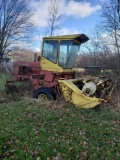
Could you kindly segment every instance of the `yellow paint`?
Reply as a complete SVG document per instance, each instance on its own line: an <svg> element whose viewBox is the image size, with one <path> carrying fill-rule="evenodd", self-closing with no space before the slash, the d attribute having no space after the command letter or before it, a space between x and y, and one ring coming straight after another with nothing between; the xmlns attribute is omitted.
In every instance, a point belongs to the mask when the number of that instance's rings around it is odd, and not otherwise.
<svg viewBox="0 0 120 160"><path fill-rule="evenodd" d="M82 34L73 34L69 35L55 36L45 37L42 39L49 40L74 40L72 39L77 40L81 43L83 43L89 40L89 39L86 35Z"/></svg>
<svg viewBox="0 0 120 160"><path fill-rule="evenodd" d="M83 94L82 91L72 82L79 81L78 79L72 79L70 80L60 80L58 81L64 97L66 101L73 103L75 106L83 108L93 108L101 103L100 99L99 98L89 97ZM82 79L81 80L82 82Z"/></svg>
<svg viewBox="0 0 120 160"><path fill-rule="evenodd" d="M40 99L44 100L47 100L47 96L44 94L40 94L38 97L38 99L42 100Z"/></svg>
<svg viewBox="0 0 120 160"><path fill-rule="evenodd" d="M58 49L57 61L58 62L54 63L47 59L43 57L43 50L41 53L41 57L40 64L41 70L44 70L56 72L70 72L72 71L72 67L71 69L63 68L58 65L59 53L60 46L59 45L60 45L60 41L63 40L73 40L77 42L79 44L81 44L89 40L89 39L86 35L82 34L74 34L70 35L57 36L43 37L43 44L45 40L54 40L58 41Z"/></svg>
<svg viewBox="0 0 120 160"><path fill-rule="evenodd" d="M44 70L56 72L70 72L73 70L71 69L64 69L57 64L59 63L54 63L50 61L43 57L42 56L40 64L41 68L41 70Z"/></svg>
<svg viewBox="0 0 120 160"><path fill-rule="evenodd" d="M84 108L92 108L98 105L103 102L107 102L111 97L111 95L113 88L111 91L107 98L108 99L102 99L93 97L89 97L83 94L83 93L74 83L74 82L79 81L83 81L83 79L72 79L67 80L61 79L62 80L58 80L59 85L64 97L66 101L70 102L79 107ZM88 37L84 35L77 34L75 35L58 36L48 37L44 37L43 40L44 43L44 40L57 40L58 42L58 52L56 64L51 61L43 57L43 53L42 52L40 63L41 70L44 70L56 72L70 72L73 70L71 69L65 69L59 66L58 63L60 48L60 41L63 40L72 40L77 41L80 45L88 40ZM43 95L41 96L44 98L46 98ZM75 70L77 70L76 68Z"/></svg>

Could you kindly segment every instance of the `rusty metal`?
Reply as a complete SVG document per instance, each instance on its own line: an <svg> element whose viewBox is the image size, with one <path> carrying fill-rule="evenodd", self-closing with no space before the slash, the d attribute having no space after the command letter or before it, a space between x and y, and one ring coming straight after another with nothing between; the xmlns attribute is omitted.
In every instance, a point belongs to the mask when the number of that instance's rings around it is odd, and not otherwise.
<svg viewBox="0 0 120 160"><path fill-rule="evenodd" d="M83 93L88 96L93 97L100 98L101 100L102 101L107 102L111 97L111 95L115 87L115 86L112 81L104 76L105 77L100 77L92 79L87 80L84 82L85 84L83 88ZM91 83L91 87L90 85Z"/></svg>
<svg viewBox="0 0 120 160"><path fill-rule="evenodd" d="M27 81L31 83L34 89L35 90L36 90L42 87L46 87L51 88L53 87L53 89L56 93L60 93L59 89L58 88L58 80L62 78L68 79L72 79L75 78L75 73L73 72L55 72L43 70L40 70L39 62L26 62L16 61L14 64L14 69L13 80L7 80L5 85L7 93L13 92L17 92L18 93L19 91L16 86L15 83L17 82L22 83Z"/></svg>
<svg viewBox="0 0 120 160"><path fill-rule="evenodd" d="M11 92L19 92L15 85L16 82L29 82L32 84L34 91L34 98L38 98L40 94L43 96L46 94L46 97L50 97L56 98L56 93L59 97L64 90L64 97L70 102L71 102L77 106L83 106L86 108L90 108L94 107L99 104L100 104L100 100L101 101L107 102L110 98L113 90L113 85L112 81L104 77L101 77L97 79L81 80L75 79L75 74L72 70L73 65L77 54L78 53L78 49L81 44L88 40L88 38L84 35L76 34L78 35L61 36L49 37L43 38L43 43L46 44L46 39L48 43L48 41L52 41L53 44L53 39L54 40L59 42L54 44L58 46L54 48L60 48L61 41L69 40L71 45L71 47L66 44L67 49L65 53L66 53L66 60L63 53L57 50L56 51L56 57L54 62L53 60L49 58L52 57L53 53L46 50L45 51L44 44L43 47L43 48L40 59L40 62L26 62L16 61L14 64L14 73L13 80L9 81L6 82L6 89ZM69 52L69 48L71 48L71 52ZM83 98L82 102L79 100ZM73 44L71 44L71 41L73 41ZM91 102L93 104L88 104ZM52 44L53 48L55 47Z"/></svg>

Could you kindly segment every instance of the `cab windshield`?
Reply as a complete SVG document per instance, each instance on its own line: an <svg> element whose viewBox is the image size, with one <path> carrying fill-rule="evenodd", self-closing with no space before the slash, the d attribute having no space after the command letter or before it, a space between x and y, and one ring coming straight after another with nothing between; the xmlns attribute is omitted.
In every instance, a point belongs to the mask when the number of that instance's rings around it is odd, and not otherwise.
<svg viewBox="0 0 120 160"><path fill-rule="evenodd" d="M80 45L76 42L72 41L68 40L70 41L62 41L61 40L60 45L59 61L58 62L59 66L61 66L63 68L73 68L75 60L76 60L77 55L79 51Z"/></svg>
<svg viewBox="0 0 120 160"><path fill-rule="evenodd" d="M76 42L75 42L72 40L64 40L60 41L60 47L58 46L59 44L57 40L46 40L48 41L44 41L43 48L43 57L56 64L59 63L57 64L63 68L73 68L75 60L76 60L77 55L79 51L80 45Z"/></svg>

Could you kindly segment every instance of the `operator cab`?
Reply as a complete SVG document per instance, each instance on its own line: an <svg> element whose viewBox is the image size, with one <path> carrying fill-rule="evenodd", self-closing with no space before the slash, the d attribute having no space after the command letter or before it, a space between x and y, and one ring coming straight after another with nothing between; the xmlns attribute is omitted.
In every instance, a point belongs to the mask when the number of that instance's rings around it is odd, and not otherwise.
<svg viewBox="0 0 120 160"><path fill-rule="evenodd" d="M57 71L61 72L66 71L70 71L73 67L77 56L80 48L80 45L88 40L88 38L87 36L83 34L79 35L78 34L76 35L58 36L48 37L44 37L43 40L43 48L42 52L41 67L42 70Z"/></svg>

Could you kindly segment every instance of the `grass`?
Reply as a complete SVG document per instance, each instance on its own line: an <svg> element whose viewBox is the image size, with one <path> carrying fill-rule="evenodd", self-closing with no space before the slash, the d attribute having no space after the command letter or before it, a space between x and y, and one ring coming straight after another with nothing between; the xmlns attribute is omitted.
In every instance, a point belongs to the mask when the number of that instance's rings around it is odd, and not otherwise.
<svg viewBox="0 0 120 160"><path fill-rule="evenodd" d="M4 88L4 86L7 76L6 74L0 73L0 90L1 92Z"/></svg>
<svg viewBox="0 0 120 160"><path fill-rule="evenodd" d="M12 76L9 74L0 73L0 100L4 100L6 97L6 91L5 86L6 80L11 80ZM7 96L7 98L8 98L8 97ZM10 98L11 98L11 97L10 96Z"/></svg>
<svg viewBox="0 0 120 160"><path fill-rule="evenodd" d="M9 160L13 159L17 160L22 159L27 159L29 160L36 159L39 157L44 160L48 158L52 159L53 157L60 156L64 159L68 160L69 159L73 160L76 159L110 159L120 159L120 119L119 114L112 112L107 109L101 111L89 110L81 109L77 108L70 104L66 104L60 108L58 102L57 107L53 108L53 102L50 102L50 104L40 104L23 100L18 102L14 102L10 104L4 104L0 105L0 134L0 158Z"/></svg>
<svg viewBox="0 0 120 160"><path fill-rule="evenodd" d="M25 99L23 95L22 100L16 101L12 101L9 103L0 104L0 153L0 160L18 160L22 159L27 160L50 160L54 159L75 160L94 160L98 159L103 160L109 160L113 159L118 160L120 159L120 118L119 113L112 111L110 107L108 108L103 108L97 111L92 109L93 110L81 109L76 107L68 103L63 103L58 101L50 102L41 102L28 98Z"/></svg>
<svg viewBox="0 0 120 160"><path fill-rule="evenodd" d="M13 89L15 88L12 89L11 87L10 93L12 94L7 94L7 90L6 90L7 88L5 87L6 81L6 80L13 81L13 77L9 74L0 73L0 101L9 100L7 101L11 100L10 101L14 99L14 100L19 99L22 94L22 97L24 93L24 95L26 94L28 95L32 93L32 87L30 83L26 82L16 82L10 84L13 85L17 88ZM14 92L15 89L17 89L16 91L18 92Z"/></svg>

